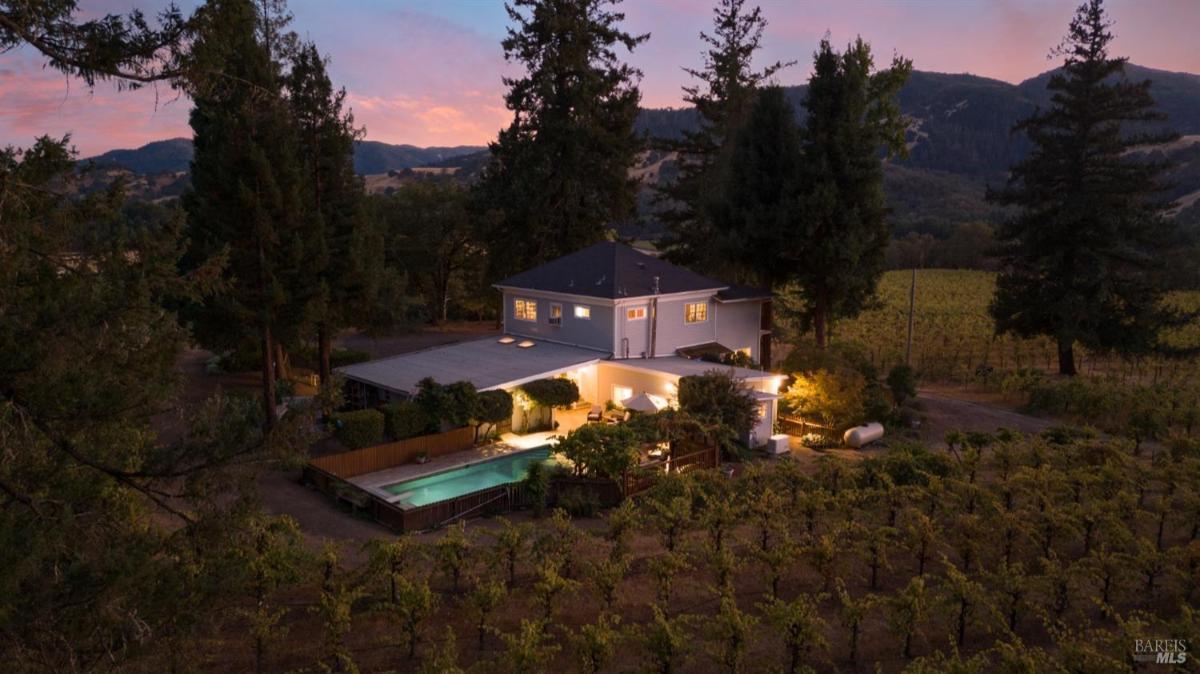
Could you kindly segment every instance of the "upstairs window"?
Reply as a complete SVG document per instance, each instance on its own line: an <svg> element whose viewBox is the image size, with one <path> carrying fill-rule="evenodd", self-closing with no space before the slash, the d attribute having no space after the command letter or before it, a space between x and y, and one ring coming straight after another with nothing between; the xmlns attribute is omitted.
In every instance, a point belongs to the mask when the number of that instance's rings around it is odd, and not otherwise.
<svg viewBox="0 0 1200 674"><path fill-rule="evenodd" d="M688 303L685 307L685 322L689 324L703 322L707 321L707 310L708 306L707 302L701 302L697 303Z"/></svg>
<svg viewBox="0 0 1200 674"><path fill-rule="evenodd" d="M590 320L590 307L583 305L574 305L574 317L577 319Z"/></svg>
<svg viewBox="0 0 1200 674"><path fill-rule="evenodd" d="M514 300L514 318L518 320L529 321L537 321L537 304L536 300L518 298Z"/></svg>
<svg viewBox="0 0 1200 674"><path fill-rule="evenodd" d="M644 320L646 317L646 307L636 307L627 309L627 320L633 321L636 320Z"/></svg>
<svg viewBox="0 0 1200 674"><path fill-rule="evenodd" d="M559 326L562 324L562 304L551 304L549 310L549 324Z"/></svg>

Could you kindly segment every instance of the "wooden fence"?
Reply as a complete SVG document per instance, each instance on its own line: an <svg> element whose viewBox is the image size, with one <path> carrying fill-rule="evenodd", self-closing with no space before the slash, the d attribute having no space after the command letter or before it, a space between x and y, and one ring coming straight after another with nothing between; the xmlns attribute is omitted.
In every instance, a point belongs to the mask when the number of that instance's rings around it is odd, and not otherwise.
<svg viewBox="0 0 1200 674"><path fill-rule="evenodd" d="M632 495L649 488L655 484L662 474L670 472L681 472L709 468L714 468L718 466L720 449L715 445L694 452L641 465L632 471L627 472L623 477L624 492L626 496Z"/></svg>
<svg viewBox="0 0 1200 674"><path fill-rule="evenodd" d="M473 427L463 427L443 433L422 436L347 452L319 457L311 460L311 465L334 476L344 479L401 465L410 462L423 453L431 458L466 450L473 446L475 435Z"/></svg>
<svg viewBox="0 0 1200 674"><path fill-rule="evenodd" d="M779 426L784 432L794 436L801 437L807 434L815 434L827 437L840 439L840 436L831 428L798 418L785 417L781 416L779 419Z"/></svg>

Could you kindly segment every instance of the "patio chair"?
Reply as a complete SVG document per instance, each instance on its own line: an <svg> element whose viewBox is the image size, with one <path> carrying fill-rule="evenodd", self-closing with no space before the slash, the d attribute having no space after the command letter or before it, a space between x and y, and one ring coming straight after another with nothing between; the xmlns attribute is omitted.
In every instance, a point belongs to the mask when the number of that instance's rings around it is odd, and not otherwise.
<svg viewBox="0 0 1200 674"><path fill-rule="evenodd" d="M603 410L602 406L597 404L592 406L587 415L587 422L600 422L603 418Z"/></svg>

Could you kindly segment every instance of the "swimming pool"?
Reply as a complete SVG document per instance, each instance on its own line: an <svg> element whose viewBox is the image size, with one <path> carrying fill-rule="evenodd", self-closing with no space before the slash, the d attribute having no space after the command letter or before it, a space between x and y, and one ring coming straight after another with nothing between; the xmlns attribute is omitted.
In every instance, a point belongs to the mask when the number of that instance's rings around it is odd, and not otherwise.
<svg viewBox="0 0 1200 674"><path fill-rule="evenodd" d="M518 482L524 479L531 464L535 462L547 462L550 458L550 446L544 446L498 458L482 461L478 463L383 487L384 491L401 497L392 502L403 506L420 506L449 499L505 484Z"/></svg>

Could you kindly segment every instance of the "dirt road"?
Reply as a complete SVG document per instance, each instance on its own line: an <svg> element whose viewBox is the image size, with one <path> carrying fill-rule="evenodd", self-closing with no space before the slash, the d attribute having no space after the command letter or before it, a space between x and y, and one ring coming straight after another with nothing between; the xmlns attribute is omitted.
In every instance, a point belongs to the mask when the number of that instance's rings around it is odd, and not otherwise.
<svg viewBox="0 0 1200 674"><path fill-rule="evenodd" d="M1027 434L1034 434L1056 424L1052 421L1020 413L1014 410L993 404L973 401L951 396L948 392L922 389L918 395L925 417L920 433L922 440L930 446L945 448L944 435L951 430L993 432L1000 428L1007 428Z"/></svg>

